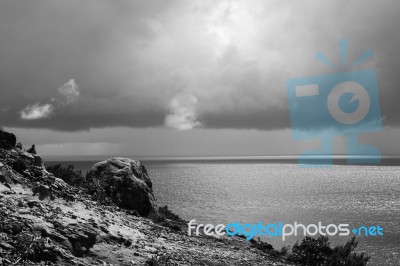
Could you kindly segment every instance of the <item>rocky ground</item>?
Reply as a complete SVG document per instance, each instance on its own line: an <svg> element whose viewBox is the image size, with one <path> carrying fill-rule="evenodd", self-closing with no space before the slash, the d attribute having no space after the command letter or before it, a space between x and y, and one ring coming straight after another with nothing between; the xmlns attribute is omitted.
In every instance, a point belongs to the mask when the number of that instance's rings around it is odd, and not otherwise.
<svg viewBox="0 0 400 266"><path fill-rule="evenodd" d="M91 181L102 193L72 186L47 171L40 156L36 155L34 149L29 153L22 149L22 145L16 143L15 136L1 130L0 135L0 265L289 265L280 255L269 246L262 243L250 242L238 237L228 238L188 236L184 224L180 219L170 220L159 211L152 193L151 182L143 165L136 161L118 160L96 165ZM117 192L120 187L125 187L125 193L140 195L135 197ZM138 200L147 204L145 210L136 204ZM98 175L98 171L108 171L108 175ZM127 182L134 182L126 188ZM97 176L101 176L102 180L96 180ZM151 199L144 198L147 194Z"/></svg>

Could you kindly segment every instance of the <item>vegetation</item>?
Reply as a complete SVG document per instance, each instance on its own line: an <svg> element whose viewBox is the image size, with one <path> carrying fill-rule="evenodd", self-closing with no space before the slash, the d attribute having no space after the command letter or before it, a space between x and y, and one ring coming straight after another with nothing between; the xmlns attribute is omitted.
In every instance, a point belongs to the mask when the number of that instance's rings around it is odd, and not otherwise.
<svg viewBox="0 0 400 266"><path fill-rule="evenodd" d="M174 266L178 265L173 255L165 253L164 253L160 255L155 255L151 257L145 261L145 266ZM205 258L203 259L196 259L196 265L213 266L229 266L227 265L229 264L212 261Z"/></svg>
<svg viewBox="0 0 400 266"><path fill-rule="evenodd" d="M336 265L351 266L362 266L366 265L370 258L369 256L365 256L364 253L356 253L354 251L358 243L354 237L344 245L340 245L332 248L326 236L321 236L317 238L305 237L300 244L297 243L293 246L292 251L288 256L288 260L297 264L304 265L317 265L332 266Z"/></svg>
<svg viewBox="0 0 400 266"><path fill-rule="evenodd" d="M187 224L186 223L186 221L185 221L177 215L171 211L169 210L167 205L164 206L159 208L158 210L160 215L166 219L167 219L178 222Z"/></svg>
<svg viewBox="0 0 400 266"><path fill-rule="evenodd" d="M274 249L273 250L273 246L267 243L260 240L260 238L259 238L256 240L252 239L250 240L251 246L257 249L269 254L274 253L276 253Z"/></svg>
<svg viewBox="0 0 400 266"><path fill-rule="evenodd" d="M170 257L169 257L164 254L159 256L156 255L148 259L145 263L146 266L164 266L175 265L170 261Z"/></svg>
<svg viewBox="0 0 400 266"><path fill-rule="evenodd" d="M159 207L158 209L158 213L156 214L152 214L149 216L152 220L153 222L176 231L182 231L182 227L186 227L186 221L181 218L168 209L167 205L163 206L165 207Z"/></svg>
<svg viewBox="0 0 400 266"><path fill-rule="evenodd" d="M30 232L24 232L16 236L15 248L13 251L12 255L14 259L14 265L21 261L28 260L35 262L47 261L56 262L58 253L51 244L51 240L47 238L44 238L39 235L34 234Z"/></svg>
<svg viewBox="0 0 400 266"><path fill-rule="evenodd" d="M25 160L21 159L22 158L18 158L12 162L12 168L17 172L21 174L25 173L24 172L27 168L27 166Z"/></svg>
<svg viewBox="0 0 400 266"><path fill-rule="evenodd" d="M68 184L74 186L78 186L76 187L82 186L84 182L84 178L82 174L82 171L78 170L75 170L74 166L73 165L69 165L66 167L64 167L60 164L56 164L45 168L56 177L57 177L63 180Z"/></svg>

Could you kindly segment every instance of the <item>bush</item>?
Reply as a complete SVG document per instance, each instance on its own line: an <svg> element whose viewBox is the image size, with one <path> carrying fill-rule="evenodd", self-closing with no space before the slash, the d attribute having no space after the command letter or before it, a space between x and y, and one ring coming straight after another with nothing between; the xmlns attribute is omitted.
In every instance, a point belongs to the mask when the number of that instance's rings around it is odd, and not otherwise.
<svg viewBox="0 0 400 266"><path fill-rule="evenodd" d="M19 234L16 238L15 249L13 250L12 254L15 259L14 265L21 261L28 260L35 262L45 261L49 261L54 262L57 260L57 253L52 246L46 243L47 239L41 237L30 232L26 232Z"/></svg>
<svg viewBox="0 0 400 266"><path fill-rule="evenodd" d="M358 243L354 236L350 241L343 245L341 245L331 248L327 236L321 236L316 239L309 237L304 238L300 244L296 243L292 249L292 253L288 255L288 260L297 264L306 265L327 265L331 266L336 265L361 266L366 265L370 258L369 256L365 256L364 253L357 254L354 250L357 246Z"/></svg>
<svg viewBox="0 0 400 266"><path fill-rule="evenodd" d="M174 213L168 209L167 205L163 206L165 207L159 207L158 209L158 213L149 216L149 217L153 222L165 227L167 227L173 230L178 231L182 231L181 227L185 226L187 222Z"/></svg>
<svg viewBox="0 0 400 266"><path fill-rule="evenodd" d="M61 164L57 164L47 167L46 169L56 177L60 178L66 182L68 184L74 186L82 186L84 182L84 177L83 179L82 171L78 170L75 170L73 165L68 165L66 168L61 166Z"/></svg>
<svg viewBox="0 0 400 266"><path fill-rule="evenodd" d="M252 239L250 240L251 246L266 253L271 253L271 251L273 252L274 250L272 245L262 241L261 241L259 237L257 240Z"/></svg>
<svg viewBox="0 0 400 266"><path fill-rule="evenodd" d="M145 265L148 266L161 266L176 265L171 262L171 258L165 254L161 254L163 255L156 255L152 257L147 260L146 259Z"/></svg>
<svg viewBox="0 0 400 266"><path fill-rule="evenodd" d="M12 162L12 166L13 170L14 170L19 173L22 174L23 174L26 169L28 168L25 161L19 158L18 158Z"/></svg>
<svg viewBox="0 0 400 266"><path fill-rule="evenodd" d="M159 207L158 210L160 215L166 219L170 219L170 220L185 224L186 224L186 221L181 218L177 215L173 213L173 212L169 210L167 205L163 206L165 207Z"/></svg>

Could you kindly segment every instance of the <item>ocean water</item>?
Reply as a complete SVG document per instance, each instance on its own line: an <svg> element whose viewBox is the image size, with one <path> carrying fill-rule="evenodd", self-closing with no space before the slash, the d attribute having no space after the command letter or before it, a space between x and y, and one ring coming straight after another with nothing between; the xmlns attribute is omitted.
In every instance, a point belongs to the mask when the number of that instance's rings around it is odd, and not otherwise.
<svg viewBox="0 0 400 266"><path fill-rule="evenodd" d="M353 227L379 225L384 228L384 236L359 237L358 251L364 251L372 256L371 265L400 265L400 166L359 166L335 165L329 168L302 168L292 163L268 163L257 160L231 161L227 160L221 161L206 160L204 161L144 161L153 182L154 193L160 205L168 205L171 210L187 220L196 219L196 222L217 224L221 223L225 224L237 221L243 223L255 223L261 220L264 224L281 221L288 223L317 224L320 220L324 225L346 223ZM285 242L275 236L264 239L278 249L283 246L292 245L301 238L289 237ZM95 163L90 161L70 162L63 161L63 165L74 164L76 168L86 171ZM332 244L341 244L347 241L350 237L337 236L330 238Z"/></svg>

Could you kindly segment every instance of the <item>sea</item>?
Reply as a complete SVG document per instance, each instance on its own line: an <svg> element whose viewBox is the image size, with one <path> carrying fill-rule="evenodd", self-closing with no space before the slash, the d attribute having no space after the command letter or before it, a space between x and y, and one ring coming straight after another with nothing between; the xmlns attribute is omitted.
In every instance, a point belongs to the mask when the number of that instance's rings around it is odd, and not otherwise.
<svg viewBox="0 0 400 266"><path fill-rule="evenodd" d="M400 265L400 168L398 160L387 160L384 165L347 165L338 159L333 166L323 165L319 167L305 167L298 165L293 158L231 157L161 158L138 158L144 163L152 180L154 193L160 206L166 205L175 213L187 220L195 219L197 223L228 224L236 221L240 223L256 223L260 220L263 224L280 222L293 224L295 222L306 225L320 222L324 225L333 224L349 224L350 230L362 226L379 226L383 228L383 236L359 236L356 251L363 252L371 256L370 265ZM58 158L48 159L46 165L60 163L65 166L72 164L75 168L85 172L103 158L82 158L78 159ZM262 239L271 244L278 250L285 246L292 247L296 242L301 240L303 236L290 236L284 241L279 237L266 237ZM343 244L352 238L352 233L348 236L338 236L330 237L331 246Z"/></svg>

